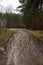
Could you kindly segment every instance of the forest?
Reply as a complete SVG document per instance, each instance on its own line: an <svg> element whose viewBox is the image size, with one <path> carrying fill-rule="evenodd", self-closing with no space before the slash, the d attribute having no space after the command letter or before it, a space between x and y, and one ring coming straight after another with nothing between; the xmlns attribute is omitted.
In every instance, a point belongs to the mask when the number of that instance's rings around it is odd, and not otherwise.
<svg viewBox="0 0 43 65"><path fill-rule="evenodd" d="M21 4L21 6L18 6L17 9L20 13L15 13L9 12L9 9L8 11L4 13L0 12L0 28L24 28L38 30L43 30L43 0L19 0L19 1Z"/></svg>

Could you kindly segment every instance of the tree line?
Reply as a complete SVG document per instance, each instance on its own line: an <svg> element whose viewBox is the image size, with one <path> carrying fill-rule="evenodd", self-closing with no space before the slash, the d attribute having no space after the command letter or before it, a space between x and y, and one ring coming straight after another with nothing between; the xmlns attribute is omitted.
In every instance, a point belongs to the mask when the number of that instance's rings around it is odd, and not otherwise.
<svg viewBox="0 0 43 65"><path fill-rule="evenodd" d="M21 14L12 13L12 12L10 12L9 8L8 11L6 13L2 13L0 12L0 27L3 27L3 28L6 27L6 28L14 28L15 27L15 28L28 28L28 29L37 29L37 30L43 30L43 0L19 0L20 3L21 3L21 6L19 6L17 8L18 11L20 11ZM9 12L10 12L10 13Z"/></svg>
<svg viewBox="0 0 43 65"><path fill-rule="evenodd" d="M19 0L20 3L22 4L21 6L18 7L18 9L20 9L20 11L23 14L23 20L25 22L27 28L29 28L29 29L40 29L40 30L43 29L43 0ZM21 8L21 9L20 8Z"/></svg>
<svg viewBox="0 0 43 65"><path fill-rule="evenodd" d="M12 28L16 27L14 28L24 27L24 25L22 21L22 16L20 14L12 13L0 13L0 27L3 28Z"/></svg>

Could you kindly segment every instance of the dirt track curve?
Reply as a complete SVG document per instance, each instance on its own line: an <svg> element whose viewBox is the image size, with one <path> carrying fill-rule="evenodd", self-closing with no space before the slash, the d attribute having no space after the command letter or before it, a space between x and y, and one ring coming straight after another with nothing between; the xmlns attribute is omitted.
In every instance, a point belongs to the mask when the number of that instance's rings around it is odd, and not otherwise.
<svg viewBox="0 0 43 65"><path fill-rule="evenodd" d="M13 35L8 42L6 47L7 51L7 56L6 61L2 61L5 62L1 64L1 61L0 64L1 65L43 65L43 43L36 38L33 34L27 32L27 31L21 29L19 30L15 33ZM5 64L5 63L6 63L7 64Z"/></svg>

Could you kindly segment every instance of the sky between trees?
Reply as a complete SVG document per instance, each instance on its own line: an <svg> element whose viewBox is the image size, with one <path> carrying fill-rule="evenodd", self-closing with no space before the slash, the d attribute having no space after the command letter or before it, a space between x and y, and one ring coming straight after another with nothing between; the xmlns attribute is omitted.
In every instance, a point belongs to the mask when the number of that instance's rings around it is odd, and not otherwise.
<svg viewBox="0 0 43 65"><path fill-rule="evenodd" d="M18 13L18 11L13 10L15 9L20 5L21 5L19 2L19 0L0 0L0 12L4 12L8 11L9 7L11 11L14 12Z"/></svg>

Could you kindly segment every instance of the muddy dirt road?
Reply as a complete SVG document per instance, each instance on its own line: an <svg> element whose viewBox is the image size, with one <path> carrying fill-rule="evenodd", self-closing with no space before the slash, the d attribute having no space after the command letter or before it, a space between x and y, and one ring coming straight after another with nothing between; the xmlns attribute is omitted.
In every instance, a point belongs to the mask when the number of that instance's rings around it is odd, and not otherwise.
<svg viewBox="0 0 43 65"><path fill-rule="evenodd" d="M38 40L33 34L27 32L27 31L21 29L19 30L15 33L13 35L8 42L6 47L7 53L6 57L8 58L3 60L7 60L2 62L5 62L6 64L3 63L3 65L43 65L43 43ZM2 65L1 63L0 65Z"/></svg>

